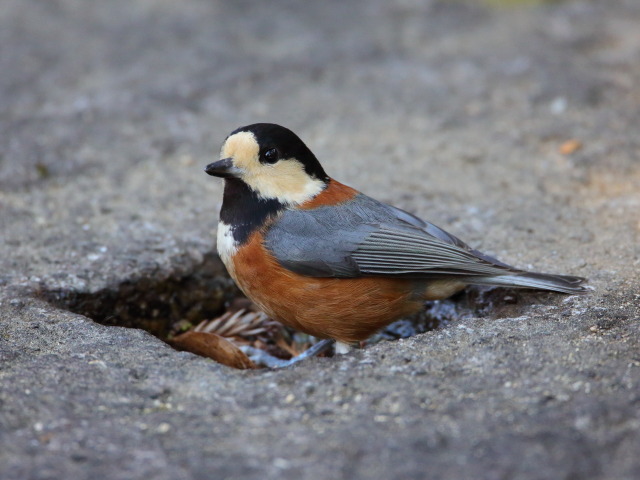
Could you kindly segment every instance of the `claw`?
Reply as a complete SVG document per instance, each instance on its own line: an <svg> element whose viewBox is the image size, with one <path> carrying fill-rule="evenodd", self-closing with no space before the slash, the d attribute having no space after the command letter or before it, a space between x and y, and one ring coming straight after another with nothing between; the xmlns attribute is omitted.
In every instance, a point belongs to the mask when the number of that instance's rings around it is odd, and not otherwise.
<svg viewBox="0 0 640 480"><path fill-rule="evenodd" d="M263 350L248 346L239 347L255 364L260 364L270 368L283 368L297 363L307 358L315 356L329 349L335 342L335 340L329 339L325 339L316 343L296 357L289 360L285 360L272 356Z"/></svg>

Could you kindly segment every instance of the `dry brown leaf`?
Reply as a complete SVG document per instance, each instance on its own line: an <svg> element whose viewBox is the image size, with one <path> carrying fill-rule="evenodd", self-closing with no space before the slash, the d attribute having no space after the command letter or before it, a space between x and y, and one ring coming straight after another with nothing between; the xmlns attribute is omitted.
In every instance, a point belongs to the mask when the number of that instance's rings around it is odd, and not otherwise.
<svg viewBox="0 0 640 480"><path fill-rule="evenodd" d="M559 148L559 152L563 155L570 155L576 152L582 148L582 144L579 140L575 139L570 139L561 144Z"/></svg>
<svg viewBox="0 0 640 480"><path fill-rule="evenodd" d="M238 347L228 340L219 335L212 333L193 331L189 331L175 337L171 341L172 345L179 349L188 351L203 356L210 358L222 364L239 369L250 369L257 368L255 364Z"/></svg>

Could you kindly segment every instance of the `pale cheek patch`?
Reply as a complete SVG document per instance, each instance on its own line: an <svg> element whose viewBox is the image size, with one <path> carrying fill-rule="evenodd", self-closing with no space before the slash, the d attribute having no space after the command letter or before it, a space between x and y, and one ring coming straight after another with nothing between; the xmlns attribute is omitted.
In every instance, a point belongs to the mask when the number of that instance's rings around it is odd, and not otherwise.
<svg viewBox="0 0 640 480"><path fill-rule="evenodd" d="M313 198L325 188L325 183L321 180L310 177L304 170L303 166L296 160L291 159L280 161L273 165L266 165L258 164L247 170L243 180L263 198L276 199L285 204L301 204Z"/></svg>

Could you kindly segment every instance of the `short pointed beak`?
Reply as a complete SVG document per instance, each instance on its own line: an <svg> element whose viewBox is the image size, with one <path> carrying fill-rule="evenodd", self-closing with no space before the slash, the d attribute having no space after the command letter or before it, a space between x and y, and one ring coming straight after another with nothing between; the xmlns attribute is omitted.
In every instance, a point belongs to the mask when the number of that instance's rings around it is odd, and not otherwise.
<svg viewBox="0 0 640 480"><path fill-rule="evenodd" d="M223 178L238 178L241 176L242 170L236 167L233 163L233 158L226 158L210 164L206 166L205 171L207 174Z"/></svg>

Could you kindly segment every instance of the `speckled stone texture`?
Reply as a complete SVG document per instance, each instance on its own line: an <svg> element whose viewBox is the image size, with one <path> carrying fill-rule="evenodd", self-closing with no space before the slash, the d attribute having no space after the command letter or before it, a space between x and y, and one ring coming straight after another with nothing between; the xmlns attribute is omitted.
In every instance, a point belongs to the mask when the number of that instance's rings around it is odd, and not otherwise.
<svg viewBox="0 0 640 480"><path fill-rule="evenodd" d="M78 0L4 0L0 9L0 479L17 479L473 479L640 479L640 239L640 3L635 0L559 2L536 7L490 8L478 1L228 2L147 0L90 2ZM80 314L83 299L101 302L102 321L109 323L109 308L148 312L155 297L192 312L190 292L211 287L211 299L194 296L194 305L220 302L227 284L212 253L222 185L202 172L233 127L260 121L279 122L300 134L335 178L438 224L477 247L517 266L589 277L595 291L584 297L567 297L537 293L499 294L488 304L439 329L409 339L383 343L333 359L314 359L286 370L238 372L187 353L177 352L142 329L102 325ZM564 143L574 138L582 145L574 152Z"/></svg>

